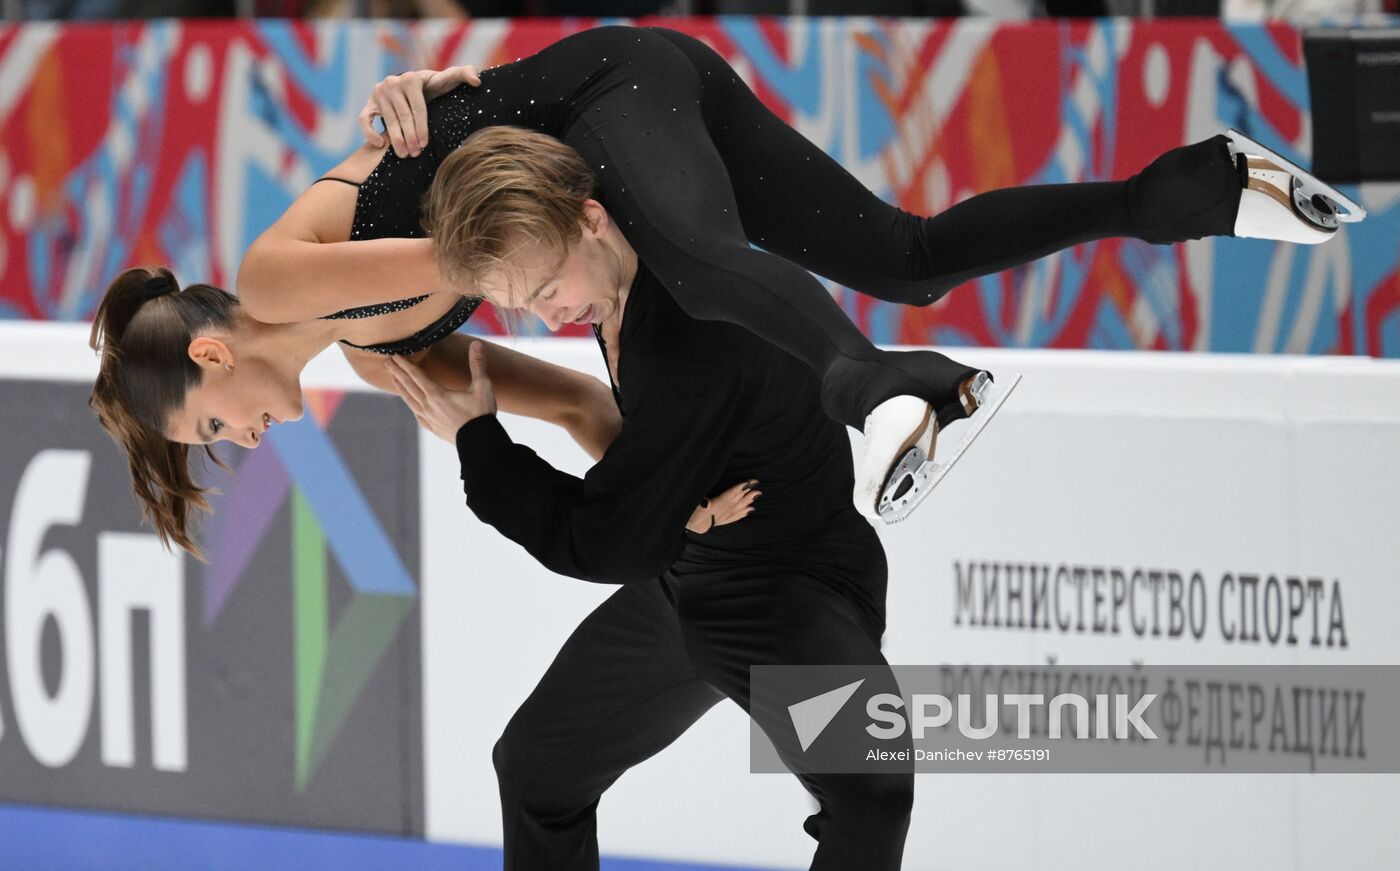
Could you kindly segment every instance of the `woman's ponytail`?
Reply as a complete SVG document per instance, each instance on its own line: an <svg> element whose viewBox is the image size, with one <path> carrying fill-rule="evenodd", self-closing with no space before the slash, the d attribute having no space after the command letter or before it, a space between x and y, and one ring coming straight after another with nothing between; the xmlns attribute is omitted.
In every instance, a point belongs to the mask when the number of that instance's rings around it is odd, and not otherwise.
<svg viewBox="0 0 1400 871"><path fill-rule="evenodd" d="M100 422L128 457L134 490L143 513L167 548L173 542L202 560L202 553L189 531L193 510L209 510L205 489L195 483L188 469L189 446L169 440L164 434L171 418L182 406L189 390L199 385L203 374L187 353L190 341L206 328L229 328L236 299L221 289L207 285L193 285L181 291L171 271L163 268L132 268L117 277L104 294L95 315L89 344L101 357L90 403ZM207 445L206 456L226 468Z"/></svg>

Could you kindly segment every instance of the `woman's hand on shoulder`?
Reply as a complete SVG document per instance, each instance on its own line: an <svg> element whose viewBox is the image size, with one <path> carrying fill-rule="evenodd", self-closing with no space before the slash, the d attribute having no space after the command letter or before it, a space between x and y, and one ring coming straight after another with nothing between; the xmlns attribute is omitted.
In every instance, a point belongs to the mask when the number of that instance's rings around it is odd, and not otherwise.
<svg viewBox="0 0 1400 871"><path fill-rule="evenodd" d="M718 526L727 525L747 517L754 509L754 502L761 493L756 487L760 483L756 480L750 480L735 485L716 497L707 500L695 509L686 527L690 532L703 534Z"/></svg>
<svg viewBox="0 0 1400 871"><path fill-rule="evenodd" d="M426 103L463 83L478 87L481 83L477 69L469 64L440 70L420 70L387 77L375 86L357 120L367 142L377 148L385 147L385 135L399 157L417 157L428 143L428 124ZM384 133L377 132L373 123L375 118L382 118L385 129Z"/></svg>

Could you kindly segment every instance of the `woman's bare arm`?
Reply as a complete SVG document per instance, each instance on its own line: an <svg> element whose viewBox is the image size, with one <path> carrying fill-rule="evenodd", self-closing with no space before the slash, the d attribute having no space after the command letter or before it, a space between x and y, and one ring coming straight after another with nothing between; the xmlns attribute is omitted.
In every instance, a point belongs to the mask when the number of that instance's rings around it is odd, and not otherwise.
<svg viewBox="0 0 1400 871"><path fill-rule="evenodd" d="M270 227L256 239L244 257L237 278L237 293L249 316L266 323L285 323L322 317L344 309L377 304L447 290L469 293L470 289L446 287L439 275L434 244L430 239L380 239L345 241L355 208L355 190L341 185L313 185ZM353 180L366 178L382 159L386 145L392 145L400 157L417 156L427 141L427 101L464 83L476 86L481 82L473 66L459 66L440 71L418 71L390 77L376 85L358 120L368 142L330 171L330 175ZM386 134L375 132L374 118L384 117Z"/></svg>
<svg viewBox="0 0 1400 871"><path fill-rule="evenodd" d="M598 460L621 429L621 417L609 388L596 378L573 369L549 363L523 353L461 333L455 333L431 347L420 365L438 383L449 389L463 389L470 384L468 357L471 342L482 342L500 410L547 421L563 427L593 459Z"/></svg>
<svg viewBox="0 0 1400 871"><path fill-rule="evenodd" d="M409 360L422 367L433 380L448 390L463 390L470 386L468 351L472 341L482 342L500 410L542 420L561 426L595 460L600 459L620 430L621 418L609 388L596 378L566 367L561 367L463 333L454 333L419 354L408 356ZM353 367L366 382L393 393L393 379L385 365L385 357L340 345Z"/></svg>
<svg viewBox="0 0 1400 871"><path fill-rule="evenodd" d="M237 294L248 315L263 323L282 323L315 319L349 308L377 304L445 290L438 271L433 240L398 238L326 243L297 238L274 225L254 242L244 258L237 279Z"/></svg>

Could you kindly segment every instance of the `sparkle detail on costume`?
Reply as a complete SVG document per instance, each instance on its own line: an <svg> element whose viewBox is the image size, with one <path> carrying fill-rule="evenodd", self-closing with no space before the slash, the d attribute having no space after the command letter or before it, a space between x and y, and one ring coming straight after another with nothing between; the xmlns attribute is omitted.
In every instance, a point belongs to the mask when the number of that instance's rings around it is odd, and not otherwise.
<svg viewBox="0 0 1400 871"><path fill-rule="evenodd" d="M1186 230L1179 219L1214 203L1232 213L1242 190L1223 146L1189 147L1161 172L1143 171L1151 183L1111 182L1041 185L987 192L930 217L909 213L881 200L816 146L773 115L714 50L692 37L665 29L604 26L574 33L525 60L484 71L480 90L465 84L428 104L429 141L418 158L400 158L389 149L359 192L355 238L422 236L421 205L438 167L474 129L508 122L555 137L578 151L598 176L595 195L644 261L689 317L741 325L802 361L824 382L824 409L829 416L858 429L877 404L898 395L916 395L940 411L957 411L956 386L976 370L924 351L916 358L884 357L810 272L889 303L928 305L963 283L1083 242L1126 235L1157 241L1176 241ZM1205 235L1229 234L1233 221L1206 222ZM1141 233L1134 215L1153 222L1151 238ZM645 79L659 85L633 89Z"/></svg>
<svg viewBox="0 0 1400 871"><path fill-rule="evenodd" d="M421 223L421 202L442 159L462 141L472 128L466 118L467 108L474 96L470 88L460 88L433 102L430 110L432 137L428 152L421 159L397 157L390 149L363 182L359 183L350 241L384 238L424 238L426 234ZM342 339L344 345L383 355L408 355L424 350L456 330L469 319L481 302L480 298L464 297L444 316L411 336L397 341L362 346ZM394 301L348 309L327 316L322 319L355 320L389 314L415 307L429 297L425 294Z"/></svg>
<svg viewBox="0 0 1400 871"><path fill-rule="evenodd" d="M359 307L344 310L320 318L333 320L350 319L360 319L379 316L411 308L428 298L426 294L406 299L390 302Z"/></svg>
<svg viewBox="0 0 1400 871"><path fill-rule="evenodd" d="M369 345L359 345L343 340L342 343L354 348L388 356L413 354L426 349L455 331L467 321L482 301L478 297L462 297L452 309L440 319L409 337L398 341Z"/></svg>

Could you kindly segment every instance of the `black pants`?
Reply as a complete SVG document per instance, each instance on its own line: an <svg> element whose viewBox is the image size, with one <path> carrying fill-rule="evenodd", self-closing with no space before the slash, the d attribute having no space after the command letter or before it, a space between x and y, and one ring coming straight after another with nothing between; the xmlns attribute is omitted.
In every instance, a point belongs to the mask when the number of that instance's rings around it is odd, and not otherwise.
<svg viewBox="0 0 1400 871"><path fill-rule="evenodd" d="M881 619L829 584L795 571L780 572L754 567L733 567L679 579L670 573L658 581L621 587L575 630L528 699L514 715L493 752L503 807L505 868L509 871L574 871L599 868L596 811L601 795L623 772L665 748L726 695L749 711L749 666L769 664L838 664L887 665L880 651ZM810 867L824 871L894 871L899 868L912 805L914 775L907 773L799 775L821 807L803 826L819 842ZM684 815L685 784L677 784L674 794L656 797ZM777 748L786 755L793 735L768 732ZM898 692L891 674L885 690Z"/></svg>
<svg viewBox="0 0 1400 871"><path fill-rule="evenodd" d="M722 57L694 38L666 29L609 27L581 33L536 56L549 70L608 60L583 88L562 139L580 151L599 175L604 202L641 258L692 317L737 323L800 358L824 380L823 403L831 417L858 428L873 405L904 392L956 409L956 384L974 371L937 354L891 355L876 351L808 270L885 301L925 306L961 283L1091 240L1124 235L1163 242L1231 233L1241 184L1220 137L1170 152L1129 181L1029 186L982 193L929 218L907 213L877 197L825 153L766 109Z"/></svg>

